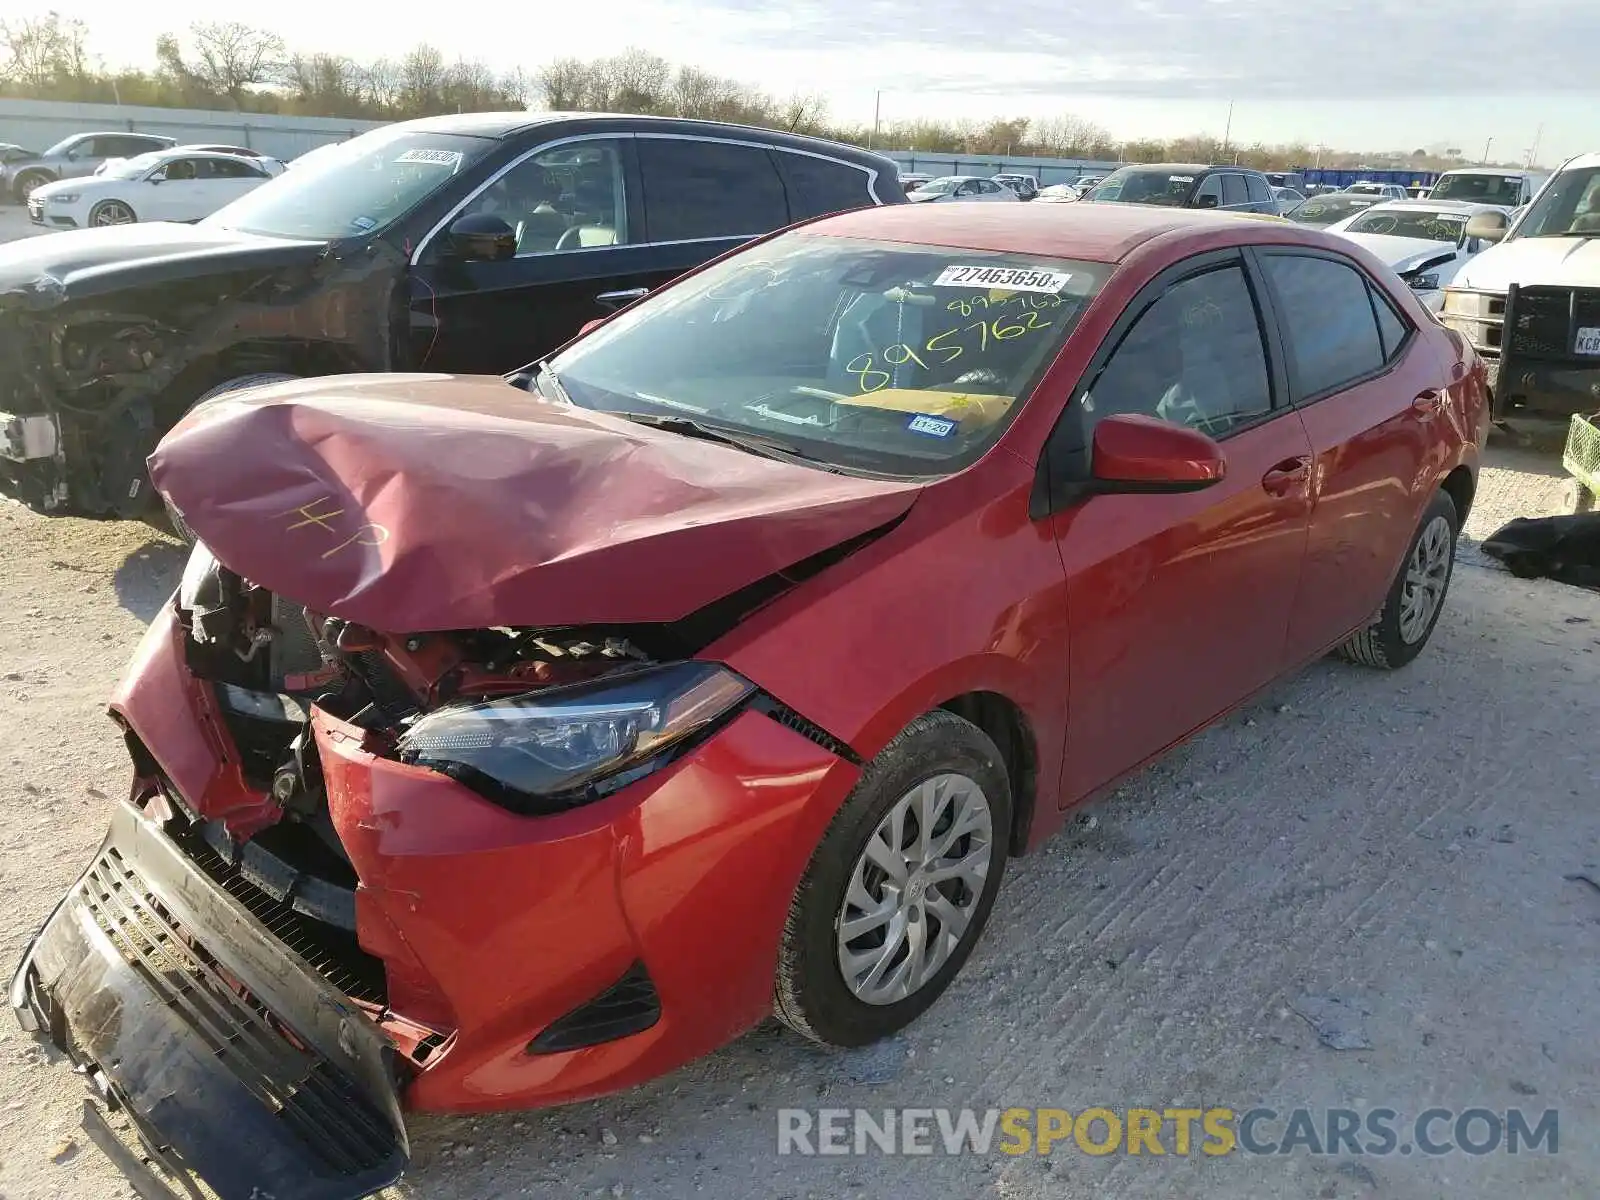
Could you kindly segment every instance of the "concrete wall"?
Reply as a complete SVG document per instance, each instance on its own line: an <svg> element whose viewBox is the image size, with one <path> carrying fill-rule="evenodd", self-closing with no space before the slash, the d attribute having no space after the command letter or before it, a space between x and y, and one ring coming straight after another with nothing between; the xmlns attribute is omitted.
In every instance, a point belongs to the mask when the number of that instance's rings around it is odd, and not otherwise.
<svg viewBox="0 0 1600 1200"><path fill-rule="evenodd" d="M12 142L40 152L62 138L76 133L117 130L166 135L185 143L214 142L247 146L286 160L325 143L340 141L377 126L382 122L215 111L57 102L0 98L0 142Z"/></svg>
<svg viewBox="0 0 1600 1200"><path fill-rule="evenodd" d="M122 130L168 135L182 142L218 142L244 145L286 159L326 143L346 139L383 123L344 119L41 101L0 98L0 142L13 142L38 151L69 135L84 132ZM935 154L910 150L882 151L903 169L932 175L967 174L986 176L1007 172L1035 175L1042 186L1073 181L1084 174L1103 174L1116 167L1117 163L1025 157Z"/></svg>
<svg viewBox="0 0 1600 1200"><path fill-rule="evenodd" d="M1103 175L1120 165L1114 162L1021 157L936 154L911 150L886 150L884 154L898 163L902 171L915 171L935 176L950 175L975 175L986 177L1002 173L1030 174L1037 178L1041 186L1071 182L1086 174Z"/></svg>

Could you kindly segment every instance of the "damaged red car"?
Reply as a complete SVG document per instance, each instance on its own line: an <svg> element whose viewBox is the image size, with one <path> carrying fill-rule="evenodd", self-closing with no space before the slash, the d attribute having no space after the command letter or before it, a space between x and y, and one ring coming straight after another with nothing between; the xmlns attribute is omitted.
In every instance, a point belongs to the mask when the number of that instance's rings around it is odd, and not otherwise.
<svg viewBox="0 0 1600 1200"><path fill-rule="evenodd" d="M132 756L133 783L100 852L28 949L10 993L22 1023L65 1048L165 1171L198 1173L220 1197L356 1198L398 1177L407 1157L403 1110L468 1111L558 1104L632 1085L710 1052L772 1014L820 1043L858 1046L905 1026L936 1000L974 949L1008 864L1061 826L1065 811L1302 665L1333 650L1373 667L1401 667L1425 646L1442 609L1488 423L1482 365L1381 263L1353 244L1293 225L1131 206L961 206L860 210L775 234L671 284L527 371L503 379L393 373L276 384L223 396L189 415L151 458L152 477L199 543L110 705Z"/></svg>

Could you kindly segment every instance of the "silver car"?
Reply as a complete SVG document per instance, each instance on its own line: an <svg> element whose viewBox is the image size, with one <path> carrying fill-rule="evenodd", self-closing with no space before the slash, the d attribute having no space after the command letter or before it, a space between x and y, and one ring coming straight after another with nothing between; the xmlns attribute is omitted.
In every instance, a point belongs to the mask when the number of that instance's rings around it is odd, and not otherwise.
<svg viewBox="0 0 1600 1200"><path fill-rule="evenodd" d="M24 203L35 188L55 180L92 175L101 163L110 158L128 158L176 146L176 139L167 136L119 132L92 132L69 136L41 153L7 162L0 169L0 194Z"/></svg>

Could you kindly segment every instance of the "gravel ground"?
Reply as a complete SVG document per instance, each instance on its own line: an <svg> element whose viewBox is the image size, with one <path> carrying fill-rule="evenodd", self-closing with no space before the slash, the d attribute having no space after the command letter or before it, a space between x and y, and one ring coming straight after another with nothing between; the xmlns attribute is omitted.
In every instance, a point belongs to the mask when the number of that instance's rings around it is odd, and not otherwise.
<svg viewBox="0 0 1600 1200"><path fill-rule="evenodd" d="M769 1026L671 1077L623 1096L555 1111L479 1119L413 1119L414 1170L394 1194L418 1200L468 1200L517 1195L772 1198L1284 1197L1580 1197L1600 1178L1600 1053L1592 1012L1600 950L1600 891L1565 876L1600 876L1595 760L1588 751L1600 678L1600 596L1551 584L1520 582L1481 563L1471 543L1509 516L1547 508L1560 483L1549 451L1499 449L1487 472L1446 614L1426 655L1396 676L1321 662L1124 786L1011 873L984 943L950 993L900 1040L851 1054L826 1055ZM0 968L6 970L93 850L127 769L102 703L148 618L176 583L179 548L141 525L52 520L0 505L0 727L9 732L0 800ZM775 1154L779 1107L1058 1105L1074 1111L1091 1106L1390 1107L1410 1117L1429 1106L1560 1109L1560 1154L1376 1158L1083 1156L795 1158ZM0 1197L105 1200L132 1194L77 1129L80 1084L0 1016ZM1358 1010L1365 1049L1330 1050L1296 1010L1329 993Z"/></svg>

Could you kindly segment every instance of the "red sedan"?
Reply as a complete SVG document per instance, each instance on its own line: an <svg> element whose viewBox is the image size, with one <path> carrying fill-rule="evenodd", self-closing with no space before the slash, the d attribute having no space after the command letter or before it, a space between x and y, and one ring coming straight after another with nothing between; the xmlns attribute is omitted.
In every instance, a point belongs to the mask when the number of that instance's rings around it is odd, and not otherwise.
<svg viewBox="0 0 1600 1200"><path fill-rule="evenodd" d="M382 374L276 384L219 398L188 417L151 459L154 481L200 539L175 598L152 626L111 710L125 730L136 777L98 857L28 950L11 991L21 1021L66 1048L171 1170L197 1170L221 1196L356 1197L396 1177L406 1158L402 1108L461 1111L556 1104L635 1084L713 1050L771 1014L821 1043L858 1046L902 1028L937 999L975 947L1010 859L1041 843L1071 807L1330 650L1367 666L1399 668L1421 652L1440 616L1488 425L1483 368L1380 261L1349 242L1290 224L1133 206L952 206L867 209L778 233L684 277L511 379Z"/></svg>

